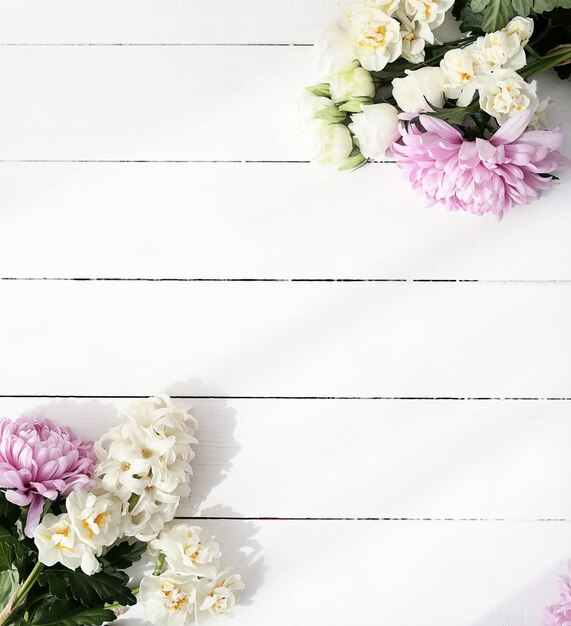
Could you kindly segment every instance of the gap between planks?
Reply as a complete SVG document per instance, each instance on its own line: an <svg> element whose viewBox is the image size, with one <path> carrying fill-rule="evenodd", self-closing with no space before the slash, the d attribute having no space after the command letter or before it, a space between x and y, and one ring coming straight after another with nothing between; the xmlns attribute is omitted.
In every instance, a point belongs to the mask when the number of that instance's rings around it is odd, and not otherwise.
<svg viewBox="0 0 571 626"><path fill-rule="evenodd" d="M21 277L7 276L0 277L0 281L32 281L73 282L193 282L208 282L216 283L221 282L270 283L471 283L494 284L571 284L571 279L463 279L397 278L250 278L203 278L195 277L185 278L163 277L156 278L150 277L38 277L31 276Z"/></svg>
<svg viewBox="0 0 571 626"><path fill-rule="evenodd" d="M503 397L497 396L478 396L472 397L450 396L274 396L228 395L171 395L170 398L184 400L314 400L319 401L328 400L351 401L359 400L364 401L457 401L462 402L481 401L571 401L571 396L507 396ZM107 394L97 395L38 394L0 394L0 399L139 399L149 398L152 394L134 395L111 395Z"/></svg>

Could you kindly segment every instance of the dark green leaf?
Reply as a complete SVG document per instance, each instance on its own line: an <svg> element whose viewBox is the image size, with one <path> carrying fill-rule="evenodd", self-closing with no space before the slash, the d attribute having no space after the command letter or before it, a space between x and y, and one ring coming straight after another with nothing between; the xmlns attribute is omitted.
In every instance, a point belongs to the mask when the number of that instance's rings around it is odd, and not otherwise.
<svg viewBox="0 0 571 626"><path fill-rule="evenodd" d="M11 527L15 524L21 513L22 508L7 501L3 492L0 492L0 518L3 518L3 522L9 527Z"/></svg>
<svg viewBox="0 0 571 626"><path fill-rule="evenodd" d="M453 16L460 22L460 28L461 32L471 32L475 34L480 34L482 31L482 15L474 12L471 7L469 0L457 0L454 4L452 11Z"/></svg>
<svg viewBox="0 0 571 626"><path fill-rule="evenodd" d="M132 543L124 541L111 548L101 559L105 567L110 565L114 568L121 569L126 569L141 559L147 548L147 543L137 540Z"/></svg>
<svg viewBox="0 0 571 626"><path fill-rule="evenodd" d="M26 551L25 544L21 542L4 526L0 524L0 571L10 569L15 564L16 560L22 558L25 554Z"/></svg>
<svg viewBox="0 0 571 626"><path fill-rule="evenodd" d="M100 626L108 621L114 621L116 617L115 613L109 609L105 609L101 607L86 607L70 600L63 601L53 598L41 605L34 614L28 624L31 626Z"/></svg>
<svg viewBox="0 0 571 626"><path fill-rule="evenodd" d="M472 0L471 5L472 10L475 12L479 13L484 11L487 7L490 4L491 0Z"/></svg>
<svg viewBox="0 0 571 626"><path fill-rule="evenodd" d="M128 578L124 573L113 574L106 572L99 572L89 577L80 570L74 571L58 566L43 569L38 580L40 585L48 586L51 594L61 599L65 599L72 595L75 600L87 606L92 607L104 603L118 603L124 606L136 604L136 598L126 585Z"/></svg>
<svg viewBox="0 0 571 626"><path fill-rule="evenodd" d="M483 16L482 27L485 32L493 32L499 30L508 24L514 13L513 7L510 0L490 0L490 1L482 12ZM472 3L472 8L474 8L474 0Z"/></svg>
<svg viewBox="0 0 571 626"><path fill-rule="evenodd" d="M533 0L533 10L537 13L541 13L553 10L557 8L571 9L571 0Z"/></svg>
<svg viewBox="0 0 571 626"><path fill-rule="evenodd" d="M0 608L4 608L16 590L19 584L19 576L18 571L14 568L0 572Z"/></svg>
<svg viewBox="0 0 571 626"><path fill-rule="evenodd" d="M525 17L529 16L532 10L533 6L534 0L511 0L512 5L514 10L517 15Z"/></svg>

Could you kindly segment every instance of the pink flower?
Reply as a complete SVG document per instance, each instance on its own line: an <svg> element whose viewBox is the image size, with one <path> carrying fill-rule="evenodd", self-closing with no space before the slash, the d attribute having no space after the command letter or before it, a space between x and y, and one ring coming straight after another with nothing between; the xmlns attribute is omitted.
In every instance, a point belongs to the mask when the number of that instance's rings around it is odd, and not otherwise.
<svg viewBox="0 0 571 626"><path fill-rule="evenodd" d="M30 505L26 523L25 532L28 537L32 536L41 516L45 499L54 500L60 495L65 496L76 487L81 486L88 487L92 485L91 476L93 472L95 459L92 442L85 442L77 438L70 429L56 426L48 420L39 420L23 417L14 422L8 419L0 420L0 488L6 489L5 495L7 500L19 506Z"/></svg>
<svg viewBox="0 0 571 626"><path fill-rule="evenodd" d="M547 607L545 619L542 626L571 626L571 580L567 577L560 577L560 601L558 604Z"/></svg>
<svg viewBox="0 0 571 626"><path fill-rule="evenodd" d="M400 127L401 139L391 146L399 167L406 171L413 188L422 190L431 205L440 202L450 210L463 210L479 215L490 212L500 218L515 204L527 204L531 199L539 197L540 191L552 186L553 178L548 176L567 163L558 151L565 139L561 130L524 132L530 121L532 114L531 110L527 110L510 119L489 139L466 140L460 132L445 121L426 115L420 115L420 125L402 123Z"/></svg>

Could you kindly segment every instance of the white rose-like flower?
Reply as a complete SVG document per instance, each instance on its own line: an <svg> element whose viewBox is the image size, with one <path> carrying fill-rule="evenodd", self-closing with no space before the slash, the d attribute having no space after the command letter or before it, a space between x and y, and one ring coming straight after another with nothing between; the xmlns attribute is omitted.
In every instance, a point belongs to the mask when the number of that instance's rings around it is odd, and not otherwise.
<svg viewBox="0 0 571 626"><path fill-rule="evenodd" d="M331 92L331 97L334 103L346 102L355 98L373 98L376 91L374 82L370 73L362 67L357 67L352 69L337 73L330 78Z"/></svg>
<svg viewBox="0 0 571 626"><path fill-rule="evenodd" d="M309 92L304 91L298 101L298 117L300 130L305 131L314 131L321 126L322 121L314 117L321 110L334 106L332 100L322 96L317 96Z"/></svg>
<svg viewBox="0 0 571 626"><path fill-rule="evenodd" d="M347 30L355 48L356 57L364 68L370 71L380 71L389 63L399 58L402 50L402 42L400 32L400 23L376 7L364 5L356 7L348 12L347 21Z"/></svg>
<svg viewBox="0 0 571 626"><path fill-rule="evenodd" d="M404 8L406 12L413 20L430 24L431 28L433 29L441 25L444 20L446 12L453 6L455 0L404 0Z"/></svg>
<svg viewBox="0 0 571 626"><path fill-rule="evenodd" d="M514 115L526 109L536 110L539 104L536 92L536 82L528 83L516 72L512 70L498 70L485 77L479 87L479 99L481 108L495 118L500 125L504 123Z"/></svg>
<svg viewBox="0 0 571 626"><path fill-rule="evenodd" d="M219 559L221 555L219 545L213 539L208 531L198 526L193 526L183 523L179 523L162 530L158 538L151 542L152 549L161 551L165 556L168 568L178 574L191 575L213 579L218 571Z"/></svg>
<svg viewBox="0 0 571 626"><path fill-rule="evenodd" d="M414 22L407 19L401 21L402 53L403 58L412 63L421 63L425 57L425 47L427 43L434 44L434 36L430 27L426 22Z"/></svg>
<svg viewBox="0 0 571 626"><path fill-rule="evenodd" d="M196 598L196 579L181 576L169 571L157 576L146 576L141 583L139 593L139 598L149 622L162 626L185 626L193 620Z"/></svg>
<svg viewBox="0 0 571 626"><path fill-rule="evenodd" d="M522 46L526 46L534 30L534 22L532 18L526 18L519 16L515 16L502 30L509 36L515 34L519 37Z"/></svg>
<svg viewBox="0 0 571 626"><path fill-rule="evenodd" d="M390 104L384 103L363 106L363 112L351 116L352 122L349 127L355 136L361 152L366 159L381 160L393 142L399 138L398 123L398 110Z"/></svg>
<svg viewBox="0 0 571 626"><path fill-rule="evenodd" d="M444 92L447 97L453 99L459 98L463 89L469 85L475 79L475 74L473 64L473 59L469 49L463 49L459 48L448 51L441 62L440 67L442 71Z"/></svg>
<svg viewBox="0 0 571 626"><path fill-rule="evenodd" d="M232 617L234 605L240 600L241 594L245 587L241 579L240 575L236 574L232 568L228 568L221 572L211 582L203 579L199 582L197 590L197 605L200 611L208 611L212 617Z"/></svg>
<svg viewBox="0 0 571 626"><path fill-rule="evenodd" d="M332 75L345 70L351 69L357 65L355 50L347 32L343 28L337 24L332 24L322 33L317 42L315 47L317 56L317 65L319 74L321 78L327 79Z"/></svg>
<svg viewBox="0 0 571 626"><path fill-rule="evenodd" d="M353 149L353 143L351 134L346 126L342 124L324 124L318 128L314 136L315 140L315 146L312 161L320 164L329 165L338 165L349 156Z"/></svg>
<svg viewBox="0 0 571 626"><path fill-rule="evenodd" d="M79 566L84 573L90 576L99 571L101 566L90 547L83 543L74 531L69 517L66 513L58 516L47 513L34 532L34 541L39 551L38 560L48 567L59 563L72 570L76 570Z"/></svg>
<svg viewBox="0 0 571 626"><path fill-rule="evenodd" d="M497 31L478 38L476 42L467 48L470 52L472 56L475 73L478 75L487 74L500 68L511 69L519 69L525 65L526 61L525 49L523 49L521 40L517 34L508 35L505 31Z"/></svg>
<svg viewBox="0 0 571 626"><path fill-rule="evenodd" d="M407 77L401 78L393 79L393 96L401 110L405 112L421 112L432 110L431 105L438 108L442 107L444 103L443 75L442 70L438 67L425 67L414 71L406 70Z"/></svg>
<svg viewBox="0 0 571 626"><path fill-rule="evenodd" d="M79 538L94 550L99 557L104 547L112 545L119 537L122 520L122 502L110 494L104 493L100 495L88 492L82 488L77 488L66 498L66 506L73 529Z"/></svg>

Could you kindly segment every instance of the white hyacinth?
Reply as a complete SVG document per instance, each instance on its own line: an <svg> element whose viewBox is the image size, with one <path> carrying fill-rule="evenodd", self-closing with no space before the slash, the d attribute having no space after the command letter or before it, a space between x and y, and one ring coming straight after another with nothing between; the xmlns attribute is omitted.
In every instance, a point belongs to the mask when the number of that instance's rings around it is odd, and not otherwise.
<svg viewBox="0 0 571 626"><path fill-rule="evenodd" d="M190 494L189 482L192 471L190 462L195 457L191 445L198 442L194 437L196 422L187 411L174 405L171 399L166 396L159 396L136 402L119 414L120 424L109 431L95 446L99 462L97 474L104 489L123 501L123 534L145 541L151 541L174 516L180 500Z"/></svg>

